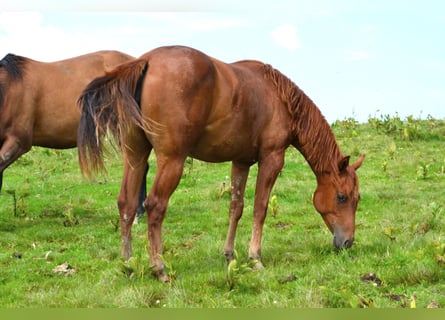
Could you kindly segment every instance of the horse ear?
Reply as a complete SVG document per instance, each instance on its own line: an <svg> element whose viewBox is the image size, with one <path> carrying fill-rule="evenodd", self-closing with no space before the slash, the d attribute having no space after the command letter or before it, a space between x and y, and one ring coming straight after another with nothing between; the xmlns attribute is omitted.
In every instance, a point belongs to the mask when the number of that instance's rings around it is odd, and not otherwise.
<svg viewBox="0 0 445 320"><path fill-rule="evenodd" d="M366 155L364 154L362 154L358 160L354 163L350 166L352 166L354 170L357 170L362 164L364 160Z"/></svg>
<svg viewBox="0 0 445 320"><path fill-rule="evenodd" d="M350 156L346 156L341 160L340 161L338 165L339 171L340 173L345 171L347 168L349 164Z"/></svg>

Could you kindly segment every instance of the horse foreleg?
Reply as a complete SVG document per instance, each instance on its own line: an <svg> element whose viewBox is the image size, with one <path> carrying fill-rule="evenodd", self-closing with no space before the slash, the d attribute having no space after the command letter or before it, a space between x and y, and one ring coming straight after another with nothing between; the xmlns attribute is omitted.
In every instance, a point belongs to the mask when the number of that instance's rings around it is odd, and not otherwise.
<svg viewBox="0 0 445 320"><path fill-rule="evenodd" d="M228 231L224 247L224 254L228 263L230 263L234 258L234 245L236 233L238 222L241 217L243 212L244 202L244 193L249 170L249 166L241 165L236 163L232 163L231 182L231 194L229 216L229 224Z"/></svg>
<svg viewBox="0 0 445 320"><path fill-rule="evenodd" d="M14 136L7 136L2 145L0 149L0 191L2 187L3 173L4 169L6 168L18 158L25 153L30 150L31 146L31 142L25 141L25 139L19 140L19 138Z"/></svg>
<svg viewBox="0 0 445 320"><path fill-rule="evenodd" d="M254 208L253 224L252 235L249 250L249 258L256 261L255 268L258 269L264 268L261 261L261 242L263 226L265 221L270 193L278 175L284 164L284 151L282 152L276 152L268 155L260 160L256 186Z"/></svg>
<svg viewBox="0 0 445 320"><path fill-rule="evenodd" d="M165 282L169 281L169 277L165 274L164 265L162 261L162 224L170 197L176 188L182 175L185 157L175 158L169 158L158 155L157 160L157 172L150 192L144 204L147 212L148 234L150 249L150 261L152 269L152 273L161 281Z"/></svg>

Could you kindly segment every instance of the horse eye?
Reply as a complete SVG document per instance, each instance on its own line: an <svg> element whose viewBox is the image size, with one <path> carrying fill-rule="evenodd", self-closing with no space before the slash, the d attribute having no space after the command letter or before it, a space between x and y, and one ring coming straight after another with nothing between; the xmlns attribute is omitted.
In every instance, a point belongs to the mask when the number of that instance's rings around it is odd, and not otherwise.
<svg viewBox="0 0 445 320"><path fill-rule="evenodd" d="M337 201L340 203L345 203L347 199L346 195L342 193L338 193L337 196Z"/></svg>

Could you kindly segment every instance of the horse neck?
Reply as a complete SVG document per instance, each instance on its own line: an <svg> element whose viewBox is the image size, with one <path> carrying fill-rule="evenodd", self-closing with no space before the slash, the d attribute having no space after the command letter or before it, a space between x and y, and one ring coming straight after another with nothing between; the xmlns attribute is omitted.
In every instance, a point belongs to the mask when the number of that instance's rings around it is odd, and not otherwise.
<svg viewBox="0 0 445 320"><path fill-rule="evenodd" d="M308 96L296 85L291 80L269 65L264 65L264 70L265 78L271 80L274 84L281 99L287 106L292 118L292 135L293 139L292 143L303 155L317 177L323 173L334 172L338 170L338 164L343 157L330 127L318 108Z"/></svg>

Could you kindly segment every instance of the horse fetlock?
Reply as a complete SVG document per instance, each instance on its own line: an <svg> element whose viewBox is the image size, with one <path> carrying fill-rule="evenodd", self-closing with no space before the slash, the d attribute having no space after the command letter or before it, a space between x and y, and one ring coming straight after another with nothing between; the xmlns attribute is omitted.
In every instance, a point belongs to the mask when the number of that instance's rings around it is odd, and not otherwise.
<svg viewBox="0 0 445 320"><path fill-rule="evenodd" d="M252 251L250 252L249 253L249 259L253 269L255 270L259 270L264 269L264 267L261 260L261 254L257 252Z"/></svg>
<svg viewBox="0 0 445 320"><path fill-rule="evenodd" d="M235 259L234 255L234 251L232 250L227 250L229 251L224 251L224 255L226 259L227 263L229 263Z"/></svg>
<svg viewBox="0 0 445 320"><path fill-rule="evenodd" d="M165 272L165 270L163 264L159 264L161 265L154 265L151 267L151 271L152 275L156 277L160 282L170 282L171 279L170 278Z"/></svg>
<svg viewBox="0 0 445 320"><path fill-rule="evenodd" d="M6 152L2 154L0 154L0 164L5 162L9 161L10 158L11 160L11 154L10 152Z"/></svg>

